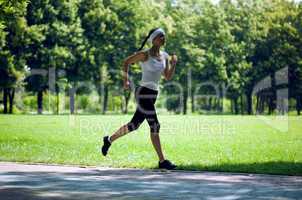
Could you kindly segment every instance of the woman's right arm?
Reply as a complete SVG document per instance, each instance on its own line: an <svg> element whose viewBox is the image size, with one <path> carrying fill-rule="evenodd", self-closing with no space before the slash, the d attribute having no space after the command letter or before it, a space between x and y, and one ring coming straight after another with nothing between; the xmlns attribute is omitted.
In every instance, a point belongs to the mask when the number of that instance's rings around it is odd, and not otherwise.
<svg viewBox="0 0 302 200"><path fill-rule="evenodd" d="M136 63L140 61L145 61L146 59L146 53L142 51L141 51L139 52L138 52L126 58L123 63L123 76L124 80L123 85L124 85L124 89L128 89L130 84L129 81L128 73L128 69L130 64Z"/></svg>

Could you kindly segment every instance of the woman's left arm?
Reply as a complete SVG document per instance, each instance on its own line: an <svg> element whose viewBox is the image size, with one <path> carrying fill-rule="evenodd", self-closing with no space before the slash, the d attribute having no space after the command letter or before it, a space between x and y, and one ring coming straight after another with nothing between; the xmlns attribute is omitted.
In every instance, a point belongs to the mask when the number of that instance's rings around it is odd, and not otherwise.
<svg viewBox="0 0 302 200"><path fill-rule="evenodd" d="M163 74L166 81L167 80L171 80L171 79L174 74L177 61L177 59L176 55L172 55L172 57L169 63L169 58L166 59L166 67Z"/></svg>

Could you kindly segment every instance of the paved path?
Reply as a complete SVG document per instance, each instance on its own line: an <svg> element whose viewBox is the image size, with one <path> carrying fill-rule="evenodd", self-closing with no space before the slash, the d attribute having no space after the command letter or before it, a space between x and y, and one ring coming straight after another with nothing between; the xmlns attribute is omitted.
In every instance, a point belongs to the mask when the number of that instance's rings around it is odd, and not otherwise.
<svg viewBox="0 0 302 200"><path fill-rule="evenodd" d="M253 200L258 199L302 199L302 177L288 176L280 176L258 175L225 173L203 172L183 172L179 171L167 172L163 172L155 170L122 169L102 168L85 168L61 166L29 165L0 162L0 200L41 199L45 200L62 199L96 199L101 200L105 199L122 200L134 199L139 200L163 200L176 199L193 200L197 199L218 200L249 199Z"/></svg>

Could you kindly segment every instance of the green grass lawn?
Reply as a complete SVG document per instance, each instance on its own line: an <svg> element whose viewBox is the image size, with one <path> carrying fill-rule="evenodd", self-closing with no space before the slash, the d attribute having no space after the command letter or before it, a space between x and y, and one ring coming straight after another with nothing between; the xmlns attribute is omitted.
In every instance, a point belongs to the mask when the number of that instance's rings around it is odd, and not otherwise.
<svg viewBox="0 0 302 200"><path fill-rule="evenodd" d="M161 123L161 140L166 157L179 165L179 169L261 173L274 174L302 175L302 117L289 116L289 131L280 131L272 126L278 126L282 123L268 124L261 118L254 116L236 116L158 115ZM131 119L132 115L79 115L75 116L63 115L59 116L49 115L38 116L34 115L0 115L0 161L12 161L84 165L91 165L117 167L150 168L157 168L157 157L150 141L149 128L146 120L138 130L130 133L114 143L111 148L107 157L103 157L100 153L100 140L103 135L112 133L123 124L127 123ZM274 118L265 116L267 120ZM282 128L287 124L283 122Z"/></svg>

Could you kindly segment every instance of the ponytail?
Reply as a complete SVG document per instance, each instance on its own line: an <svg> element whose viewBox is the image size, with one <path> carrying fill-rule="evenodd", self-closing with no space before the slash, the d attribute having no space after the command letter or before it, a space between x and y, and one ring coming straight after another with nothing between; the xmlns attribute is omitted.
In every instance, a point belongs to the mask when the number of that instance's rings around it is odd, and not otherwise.
<svg viewBox="0 0 302 200"><path fill-rule="evenodd" d="M159 28L155 28L151 30L150 29L148 36L146 37L141 45L141 47L136 51L141 51L145 45L145 44L153 32Z"/></svg>

